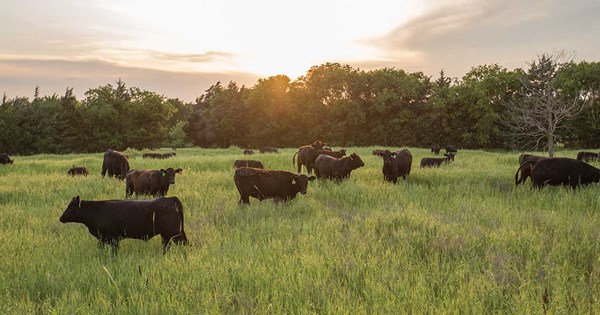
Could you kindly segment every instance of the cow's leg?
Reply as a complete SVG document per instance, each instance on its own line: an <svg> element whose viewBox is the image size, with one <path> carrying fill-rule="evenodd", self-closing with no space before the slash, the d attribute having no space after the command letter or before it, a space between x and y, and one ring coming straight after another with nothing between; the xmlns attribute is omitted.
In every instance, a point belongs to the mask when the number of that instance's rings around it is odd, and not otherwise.
<svg viewBox="0 0 600 315"><path fill-rule="evenodd" d="M101 174L102 178L104 178L107 171L107 169L105 165L103 163L102 168Z"/></svg>
<svg viewBox="0 0 600 315"><path fill-rule="evenodd" d="M298 157L297 164L297 173L300 174L301 172L302 163L301 163L299 158Z"/></svg>
<svg viewBox="0 0 600 315"><path fill-rule="evenodd" d="M312 166L308 165L304 165L306 166L308 175L311 175L312 173L312 168L313 170Z"/></svg>
<svg viewBox="0 0 600 315"><path fill-rule="evenodd" d="M249 204L249 195L241 195L240 197L239 204Z"/></svg>

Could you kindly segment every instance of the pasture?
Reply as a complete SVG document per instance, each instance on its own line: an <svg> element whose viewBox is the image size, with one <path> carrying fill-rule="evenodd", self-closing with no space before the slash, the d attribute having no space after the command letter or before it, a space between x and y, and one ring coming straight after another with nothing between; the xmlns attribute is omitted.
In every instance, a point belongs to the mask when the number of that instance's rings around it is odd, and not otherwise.
<svg viewBox="0 0 600 315"><path fill-rule="evenodd" d="M176 157L165 160L142 159L142 152L129 151L131 168L183 168L167 196L178 196L185 208L185 229L192 246L173 246L165 256L158 236L149 241L123 240L117 256L107 248L100 248L83 224L61 224L58 219L72 198L78 194L83 200L124 199L125 181L100 177L102 154L14 156L14 165L0 166L0 314L52 313L57 314L139 314L256 313L261 314L318 313L367 314L376 313L515 313L519 314L566 313L600 313L600 187L593 185L575 191L559 187L547 187L540 191L530 189L530 182L514 188L514 175L518 165L518 154L480 151L458 151L455 162L437 169L419 169L420 158L433 155L428 150L412 148L413 168L408 180L394 185L382 181L381 158L369 154L374 148L349 148L347 153L358 152L366 166L354 171L349 180L341 183L312 181L306 193L287 204L251 198L249 206L238 206L239 195L233 182L233 160L246 158L261 160L267 168L294 171L291 162L295 149L283 149L280 154L258 154L244 157L241 149L178 149ZM70 177L65 174L71 166L86 166L91 174L86 177ZM557 155L575 157L577 151L562 151Z"/></svg>

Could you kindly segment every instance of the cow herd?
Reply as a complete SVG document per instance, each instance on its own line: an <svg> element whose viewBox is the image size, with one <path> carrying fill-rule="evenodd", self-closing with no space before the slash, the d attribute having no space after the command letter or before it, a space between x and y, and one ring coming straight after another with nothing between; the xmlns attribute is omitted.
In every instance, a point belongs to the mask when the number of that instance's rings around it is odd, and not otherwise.
<svg viewBox="0 0 600 315"><path fill-rule="evenodd" d="M109 149L104 153L101 175L117 178L126 182L125 200L84 201L78 196L74 197L60 218L60 223L75 222L84 224L92 235L102 244L109 245L116 251L120 240L126 238L147 240L161 234L164 252L171 243L188 244L183 225L183 205L177 197L166 197L170 186L175 184L175 175L181 173L182 169L167 168L158 170L130 169L128 157L120 152ZM315 179L341 181L348 179L353 171L365 165L357 153L346 154L346 150L334 151L320 140L312 144L301 146L292 158L292 165L298 173L281 170L267 170L259 160L235 160L233 179L240 196L239 204L249 204L250 196L259 200L272 199L279 201L290 201L299 194L306 194L309 182ZM576 158L551 158L525 154L519 155L519 166L515 175L516 187L531 177L532 187L542 188L546 185L575 187L600 182L600 169L585 162L599 161L599 154L592 152L579 152ZM400 176L406 180L411 171L413 156L407 148L396 151L378 149L371 153L382 158L382 171L384 180L395 184ZM437 167L455 160L457 149L449 144L443 158L425 157L420 162L421 167ZM89 174L87 168L82 166L74 166L66 173L72 176ZM172 157L174 153L147 153L142 157L162 159ZM0 164L13 164L14 160L3 152L0 156ZM150 200L131 200L132 194L158 197ZM260 153L278 153L277 148L265 147L260 149ZM437 144L430 149L433 154L438 155L441 149ZM254 153L252 149L245 149L242 154L249 155ZM308 175L301 174L303 165ZM313 169L316 176L312 176Z"/></svg>

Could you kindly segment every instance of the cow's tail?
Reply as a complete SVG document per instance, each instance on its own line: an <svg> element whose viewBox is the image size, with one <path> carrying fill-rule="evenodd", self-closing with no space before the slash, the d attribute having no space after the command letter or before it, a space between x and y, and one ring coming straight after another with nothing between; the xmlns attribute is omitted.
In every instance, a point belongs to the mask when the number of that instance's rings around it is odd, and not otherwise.
<svg viewBox="0 0 600 315"><path fill-rule="evenodd" d="M184 245L188 245L189 243L187 239L187 237L184 230L184 211L183 206L180 200L176 197L173 197L176 205L177 211L180 215L180 221L181 219L180 228L180 234L176 237L174 239L175 243L179 243Z"/></svg>
<svg viewBox="0 0 600 315"><path fill-rule="evenodd" d="M297 156L299 151L297 152L293 155L292 162L293 167L295 167L296 156Z"/></svg>
<svg viewBox="0 0 600 315"><path fill-rule="evenodd" d="M524 162L523 162L518 169L515 175L515 185L516 187L519 183L518 176L522 168L526 165L533 163L535 161L529 160Z"/></svg>

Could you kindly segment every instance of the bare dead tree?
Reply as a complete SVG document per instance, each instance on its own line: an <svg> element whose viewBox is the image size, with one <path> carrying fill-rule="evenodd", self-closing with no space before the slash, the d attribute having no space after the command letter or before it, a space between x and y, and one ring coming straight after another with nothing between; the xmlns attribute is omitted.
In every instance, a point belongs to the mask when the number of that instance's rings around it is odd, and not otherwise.
<svg viewBox="0 0 600 315"><path fill-rule="evenodd" d="M565 122L574 118L582 112L586 106L589 95L583 92L577 93L573 99L567 101L561 94L558 85L560 71L564 66L572 61L572 58L563 51L552 54L542 54L529 64L530 68L525 76L521 78L522 89L513 100L505 104L505 111L501 121L507 128L506 136L522 149L531 150L547 149L550 157L554 157L555 153L554 146L558 138L559 132L567 128Z"/></svg>

